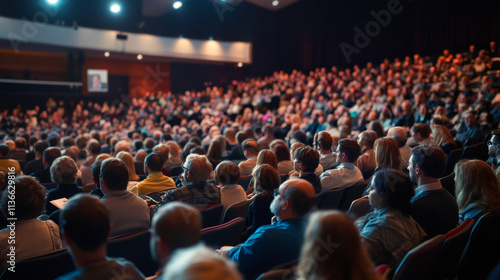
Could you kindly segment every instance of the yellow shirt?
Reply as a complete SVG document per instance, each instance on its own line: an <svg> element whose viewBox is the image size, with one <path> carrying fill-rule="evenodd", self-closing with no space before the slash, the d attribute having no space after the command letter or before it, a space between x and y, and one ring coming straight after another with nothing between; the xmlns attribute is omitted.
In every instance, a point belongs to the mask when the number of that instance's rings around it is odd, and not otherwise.
<svg viewBox="0 0 500 280"><path fill-rule="evenodd" d="M0 171L2 171L5 173L6 177L10 171L11 172L13 166L15 169L14 174L21 174L21 169L19 164L18 161L11 159L0 159Z"/></svg>
<svg viewBox="0 0 500 280"><path fill-rule="evenodd" d="M137 195L146 195L155 192L172 189L176 189L175 183L170 177L166 176L161 172L151 172L148 177L130 189L130 193L131 192Z"/></svg>

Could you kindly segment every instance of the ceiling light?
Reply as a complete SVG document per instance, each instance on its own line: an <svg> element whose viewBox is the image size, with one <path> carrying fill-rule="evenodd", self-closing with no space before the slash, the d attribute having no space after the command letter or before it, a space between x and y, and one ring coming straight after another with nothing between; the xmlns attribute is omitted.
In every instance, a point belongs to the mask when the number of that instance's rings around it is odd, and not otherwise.
<svg viewBox="0 0 500 280"><path fill-rule="evenodd" d="M243 63L241 62L240 62L236 65L241 68L242 66L243 68Z"/></svg>
<svg viewBox="0 0 500 280"><path fill-rule="evenodd" d="M272 0L272 5L274 6L278 6L279 5L279 1L278 0L274 0L273 2Z"/></svg>
<svg viewBox="0 0 500 280"><path fill-rule="evenodd" d="M176 9L180 9L178 8L182 7L183 3L180 1L175 1L173 4L173 8Z"/></svg>
<svg viewBox="0 0 500 280"><path fill-rule="evenodd" d="M120 12L121 8L121 6L119 4L115 3L110 6L110 11L114 13L116 13Z"/></svg>
<svg viewBox="0 0 500 280"><path fill-rule="evenodd" d="M138 54L137 57L138 60L142 60L143 56L140 54Z"/></svg>
<svg viewBox="0 0 500 280"><path fill-rule="evenodd" d="M52 5L54 5L58 3L58 0L47 0L48 3Z"/></svg>
<svg viewBox="0 0 500 280"><path fill-rule="evenodd" d="M109 57L110 55L110 53L109 52L105 52L104 55L105 57Z"/></svg>
<svg viewBox="0 0 500 280"><path fill-rule="evenodd" d="M213 41L214 40L213 36L210 36L208 40Z"/></svg>

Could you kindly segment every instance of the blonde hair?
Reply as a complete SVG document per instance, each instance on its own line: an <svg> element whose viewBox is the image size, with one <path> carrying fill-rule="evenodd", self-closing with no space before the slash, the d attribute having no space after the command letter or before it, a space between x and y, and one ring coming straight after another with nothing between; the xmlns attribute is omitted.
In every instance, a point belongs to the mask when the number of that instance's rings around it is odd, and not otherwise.
<svg viewBox="0 0 500 280"><path fill-rule="evenodd" d="M470 204L474 202L482 202L484 203L493 209L500 209L500 189L498 180L490 166L486 162L479 160L471 160L467 161L463 160L455 165L455 174L456 196L457 203L460 210L464 210Z"/></svg>
<svg viewBox="0 0 500 280"><path fill-rule="evenodd" d="M402 161L398 143L394 139L387 137L382 137L384 138L379 138L375 140L374 148L375 154L376 168L389 168L399 170L401 167L401 163Z"/></svg>
<svg viewBox="0 0 500 280"><path fill-rule="evenodd" d="M305 147L306 145L300 142L295 142L297 143L292 144L290 150L291 158L292 162L295 158L294 155L295 155L295 151L299 148L301 147Z"/></svg>
<svg viewBox="0 0 500 280"><path fill-rule="evenodd" d="M117 154L116 157L124 162L128 169L129 177L129 181L137 181L139 180L139 176L137 175L135 171L134 160L131 154L127 152L123 151Z"/></svg>
<svg viewBox="0 0 500 280"><path fill-rule="evenodd" d="M434 139L437 143L440 146L444 144L449 143L455 144L455 142L453 139L453 137L450 132L446 127L440 125L438 126L433 127L432 131Z"/></svg>
<svg viewBox="0 0 500 280"><path fill-rule="evenodd" d="M305 241L302 248L299 264L297 269L298 279L342 279L345 277L352 280L363 279L381 279L374 266L362 245L359 233L352 220L340 212L333 210L328 211L319 211L312 214L309 221L305 234ZM325 242L328 246L324 246Z"/></svg>
<svg viewBox="0 0 500 280"><path fill-rule="evenodd" d="M170 157L175 158L179 157L179 155L181 150L180 146L174 141L170 140L165 143L169 150Z"/></svg>

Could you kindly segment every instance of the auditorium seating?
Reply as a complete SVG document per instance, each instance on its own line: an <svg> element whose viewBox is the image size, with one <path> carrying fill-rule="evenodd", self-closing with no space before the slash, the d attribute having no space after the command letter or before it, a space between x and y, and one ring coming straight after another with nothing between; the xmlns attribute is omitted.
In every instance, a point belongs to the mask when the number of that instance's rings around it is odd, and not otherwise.
<svg viewBox="0 0 500 280"><path fill-rule="evenodd" d="M246 200L244 201L230 205L225 211L222 217L221 218L221 223L225 223L238 217L240 217L246 219L248 214L248 208L252 200Z"/></svg>
<svg viewBox="0 0 500 280"><path fill-rule="evenodd" d="M322 193L316 195L316 204L317 208L321 210L330 209L338 209L344 192L344 189L335 189L333 190L329 190Z"/></svg>
<svg viewBox="0 0 500 280"><path fill-rule="evenodd" d="M206 207L199 209L200 211L201 216L202 220L202 228L206 228L218 225L220 221L220 218L222 214L223 206L220 204L216 204L214 205L210 205Z"/></svg>
<svg viewBox="0 0 500 280"><path fill-rule="evenodd" d="M344 190L338 209L345 212L347 212L348 211L353 201L359 198L361 198L364 192L370 181L371 180L368 180L361 182L354 185L350 187L344 189Z"/></svg>
<svg viewBox="0 0 500 280"><path fill-rule="evenodd" d="M226 223L219 225L202 229L200 239L204 241L207 246L214 248L219 248L223 246L235 246L239 244L241 239L241 235L245 229L246 223L244 218L238 217Z"/></svg>
<svg viewBox="0 0 500 280"><path fill-rule="evenodd" d="M16 262L15 268L15 272L12 272L6 269L1 276L0 279L5 280L31 279L46 280L52 280L60 276L75 270L72 258L67 249L64 249L39 256L19 261Z"/></svg>

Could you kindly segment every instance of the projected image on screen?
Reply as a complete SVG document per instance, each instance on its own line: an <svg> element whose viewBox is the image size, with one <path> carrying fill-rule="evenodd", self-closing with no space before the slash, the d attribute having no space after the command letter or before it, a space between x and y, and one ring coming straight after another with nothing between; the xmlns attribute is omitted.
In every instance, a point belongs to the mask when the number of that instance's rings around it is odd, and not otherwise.
<svg viewBox="0 0 500 280"><path fill-rule="evenodd" d="M88 69L87 73L88 77L88 91L91 92L108 92L108 71L106 70Z"/></svg>

